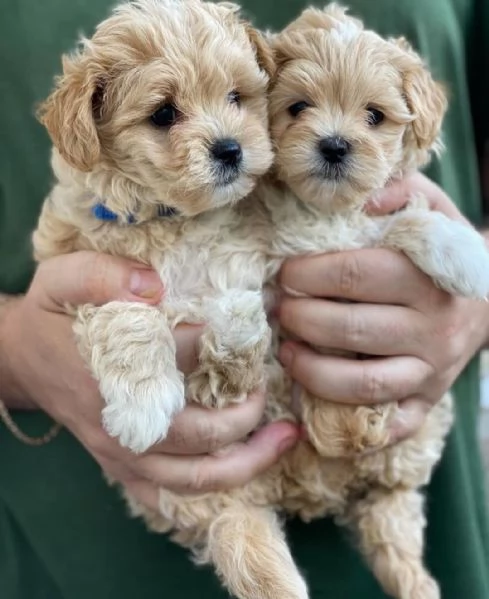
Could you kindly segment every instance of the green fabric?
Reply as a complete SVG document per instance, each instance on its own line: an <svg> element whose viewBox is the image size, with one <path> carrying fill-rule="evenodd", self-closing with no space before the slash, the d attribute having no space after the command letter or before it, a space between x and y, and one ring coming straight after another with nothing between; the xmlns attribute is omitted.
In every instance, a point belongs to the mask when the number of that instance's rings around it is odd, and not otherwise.
<svg viewBox="0 0 489 599"><path fill-rule="evenodd" d="M34 449L20 444L0 426L0 596L5 599L111 599L169 597L176 599L225 597L210 569L193 567L182 549L174 546L164 536L147 533L140 521L127 519L125 507L115 491L107 487L96 464L66 431L51 445ZM0 54L3 58L0 97L0 291L22 292L32 273L29 235L51 181L47 135L32 117L34 104L47 94L54 74L59 68L59 53L71 47L79 30L88 32L107 11L108 0L16 0L3 10L0 25ZM429 171L471 219L479 220L481 206L476 151L488 134L487 107L489 99L483 81L488 69L488 1L482 0L351 0L348 4L372 26L385 33L407 35L427 57L436 75L450 84L451 106L445 129L446 153ZM428 491L427 563L442 585L443 599L487 599L489 595L489 537L483 490L483 478L476 436L478 405L478 365L475 359L457 383L457 422L441 464L437 470ZM296 558L309 581L312 599L381 599L385 596L341 531L327 519L308 526L293 521L287 531ZM244 4L260 26L280 27L301 10L304 0L249 0ZM42 414L18 414L18 423L33 434L45 431L49 421ZM471 110L478 124L472 127Z"/></svg>

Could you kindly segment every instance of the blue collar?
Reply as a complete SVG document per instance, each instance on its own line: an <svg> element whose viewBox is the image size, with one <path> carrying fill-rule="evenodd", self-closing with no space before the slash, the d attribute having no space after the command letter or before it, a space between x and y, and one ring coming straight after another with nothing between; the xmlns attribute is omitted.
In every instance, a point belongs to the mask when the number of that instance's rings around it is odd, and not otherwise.
<svg viewBox="0 0 489 599"><path fill-rule="evenodd" d="M92 214L96 219L107 222L111 221L115 222L123 219L116 213L107 208L103 203L98 203L91 207ZM160 218L169 218L178 214L178 210L161 204L157 206L157 216ZM127 225L136 223L136 217L132 214L128 214L125 221Z"/></svg>

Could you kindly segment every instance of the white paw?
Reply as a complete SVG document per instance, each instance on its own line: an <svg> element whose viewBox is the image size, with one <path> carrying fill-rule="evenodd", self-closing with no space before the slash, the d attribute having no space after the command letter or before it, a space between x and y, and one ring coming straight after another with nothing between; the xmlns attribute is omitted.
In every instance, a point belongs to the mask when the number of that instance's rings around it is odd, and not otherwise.
<svg viewBox="0 0 489 599"><path fill-rule="evenodd" d="M152 446L165 438L174 417L185 406L183 377L176 370L172 378L165 377L129 383L120 377L117 381L104 380L100 388L102 394L107 404L102 413L103 426L109 435L118 439L121 445L136 453L144 452Z"/></svg>
<svg viewBox="0 0 489 599"><path fill-rule="evenodd" d="M422 580L418 581L417 582L412 590L404 595L402 595L402 599L441 599L441 595L439 587L435 580L428 576Z"/></svg>
<svg viewBox="0 0 489 599"><path fill-rule="evenodd" d="M431 223L427 230L426 254L418 254L414 260L417 265L427 274L432 277L435 283L450 294L479 299L485 299L489 293L489 252L482 236L470 227L459 222L453 221L441 214L430 213Z"/></svg>

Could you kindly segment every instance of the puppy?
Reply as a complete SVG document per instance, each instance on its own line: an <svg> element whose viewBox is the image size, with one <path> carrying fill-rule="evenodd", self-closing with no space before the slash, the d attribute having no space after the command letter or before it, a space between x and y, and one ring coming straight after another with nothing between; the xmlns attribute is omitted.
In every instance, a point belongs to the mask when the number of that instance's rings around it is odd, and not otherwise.
<svg viewBox="0 0 489 599"><path fill-rule="evenodd" d="M33 238L36 258L41 261L55 255L86 249L124 256L152 266L161 275L166 294L158 307L128 302L111 302L103 306L67 306L75 316L75 330L79 348L100 388L105 404L102 422L109 433L134 452L143 451L165 436L175 414L184 407L186 398L217 408L242 399L262 382L270 337L261 291L267 275L268 224L259 205L243 200L274 160L269 136L266 91L274 66L271 49L251 26L241 19L235 6L190 0L143 0L120 6L73 55L64 59L64 71L52 94L40 108L40 116L54 143L52 163L57 182L45 203ZM152 531L173 531L173 540L192 550L198 562L214 564L225 585L240 598L260 597L271 584L276 596L286 597L290 579L281 580L283 572L296 571L268 496L260 497L261 485L229 492L183 497L161 488L159 512L152 512L126 494L133 515L143 517ZM177 368L172 330L181 321L203 323L198 369L186 381ZM293 582L307 593L301 577Z"/></svg>
<svg viewBox="0 0 489 599"><path fill-rule="evenodd" d="M483 239L470 227L429 211L424 198L412 198L407 208L387 217L371 218L362 211L367 199L389 182L427 164L432 153L441 150L440 131L447 103L443 87L434 81L424 63L404 39L384 39L364 28L359 20L349 17L344 9L334 4L323 10L309 9L272 40L278 68L271 87L269 104L272 138L276 152L273 181L262 185L258 192L268 208L271 221L271 255L276 267L288 256L380 246L403 252L442 289L451 294L482 299L489 293L489 256ZM446 394L427 416L424 425L414 437L389 447L390 429L402 416L402 408L393 402L371 407L357 407L324 401L303 390L295 400L290 381L275 390L271 387L270 414L298 413L309 438L282 460L284 487L281 507L307 520L328 514L354 529L361 550L386 592L400 599L438 599L440 589L422 565L424 516L422 497L418 489L429 481L433 468L439 459L453 418L451 397ZM274 364L275 379L280 382L280 368ZM328 353L335 350L322 347L317 350ZM377 382L372 380L372 392L376 391Z"/></svg>
<svg viewBox="0 0 489 599"><path fill-rule="evenodd" d="M35 257L39 260L85 248L122 256L153 266L165 284L165 297L158 308L129 302L111 302L101 307L77 306L75 330L79 347L104 397L103 423L108 433L134 452L141 452L165 437L174 415L185 406L185 393L210 408L241 400L263 380L263 357L269 342L269 331L261 298L264 267L261 233L256 227L247 231L237 202L248 194L273 161L268 131L266 88L272 63L270 50L255 30L240 18L235 5L206 3L198 0L145 0L120 5L75 54L64 58L63 73L50 97L40 106L40 118L54 142L52 163L57 182L45 203L34 238ZM177 367L172 329L180 321L204 324L198 369L186 382Z"/></svg>

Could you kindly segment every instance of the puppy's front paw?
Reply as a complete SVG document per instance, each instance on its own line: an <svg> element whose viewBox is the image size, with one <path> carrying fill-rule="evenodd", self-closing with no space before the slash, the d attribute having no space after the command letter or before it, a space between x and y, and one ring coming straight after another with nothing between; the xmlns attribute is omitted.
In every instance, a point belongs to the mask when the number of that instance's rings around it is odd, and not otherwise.
<svg viewBox="0 0 489 599"><path fill-rule="evenodd" d="M399 213L386 232L384 240L387 246L401 250L424 272L431 277L437 286L451 294L477 299L485 299L489 293L489 251L482 236L466 224L452 220L440 213L423 211Z"/></svg>
<svg viewBox="0 0 489 599"><path fill-rule="evenodd" d="M173 379L163 376L149 380L129 381L123 377L117 380L104 379L100 387L101 392L107 403L102 412L103 426L109 435L118 439L121 445L136 453L144 452L153 445L166 437L174 415L184 407L184 393L183 376L179 375Z"/></svg>
<svg viewBox="0 0 489 599"><path fill-rule="evenodd" d="M401 599L441 599L441 593L438 585L436 581L427 574L415 582L414 587L408 592L401 595Z"/></svg>
<svg viewBox="0 0 489 599"><path fill-rule="evenodd" d="M175 342L164 315L154 307L124 302L111 302L101 307L87 306L80 307L74 328L80 350L90 367L95 379L99 382L100 392L106 403L103 413L103 424L109 434L118 438L121 444L135 452L142 452L165 437L174 415L184 408L184 390L183 377L176 367L175 356Z"/></svg>
<svg viewBox="0 0 489 599"><path fill-rule="evenodd" d="M434 281L439 287L452 294L477 299L485 299L489 293L489 252L485 242L481 235L471 228L461 223L439 217L437 225L433 229L433 244L431 254L427 256L427 261L431 263Z"/></svg>
<svg viewBox="0 0 489 599"><path fill-rule="evenodd" d="M191 398L208 407L222 407L230 403L241 401L263 381L265 357L270 344L270 331L262 303L261 292L234 290L218 300L209 300L204 307L208 324L201 338L201 348L199 358L199 367L190 377L188 383L188 393Z"/></svg>

